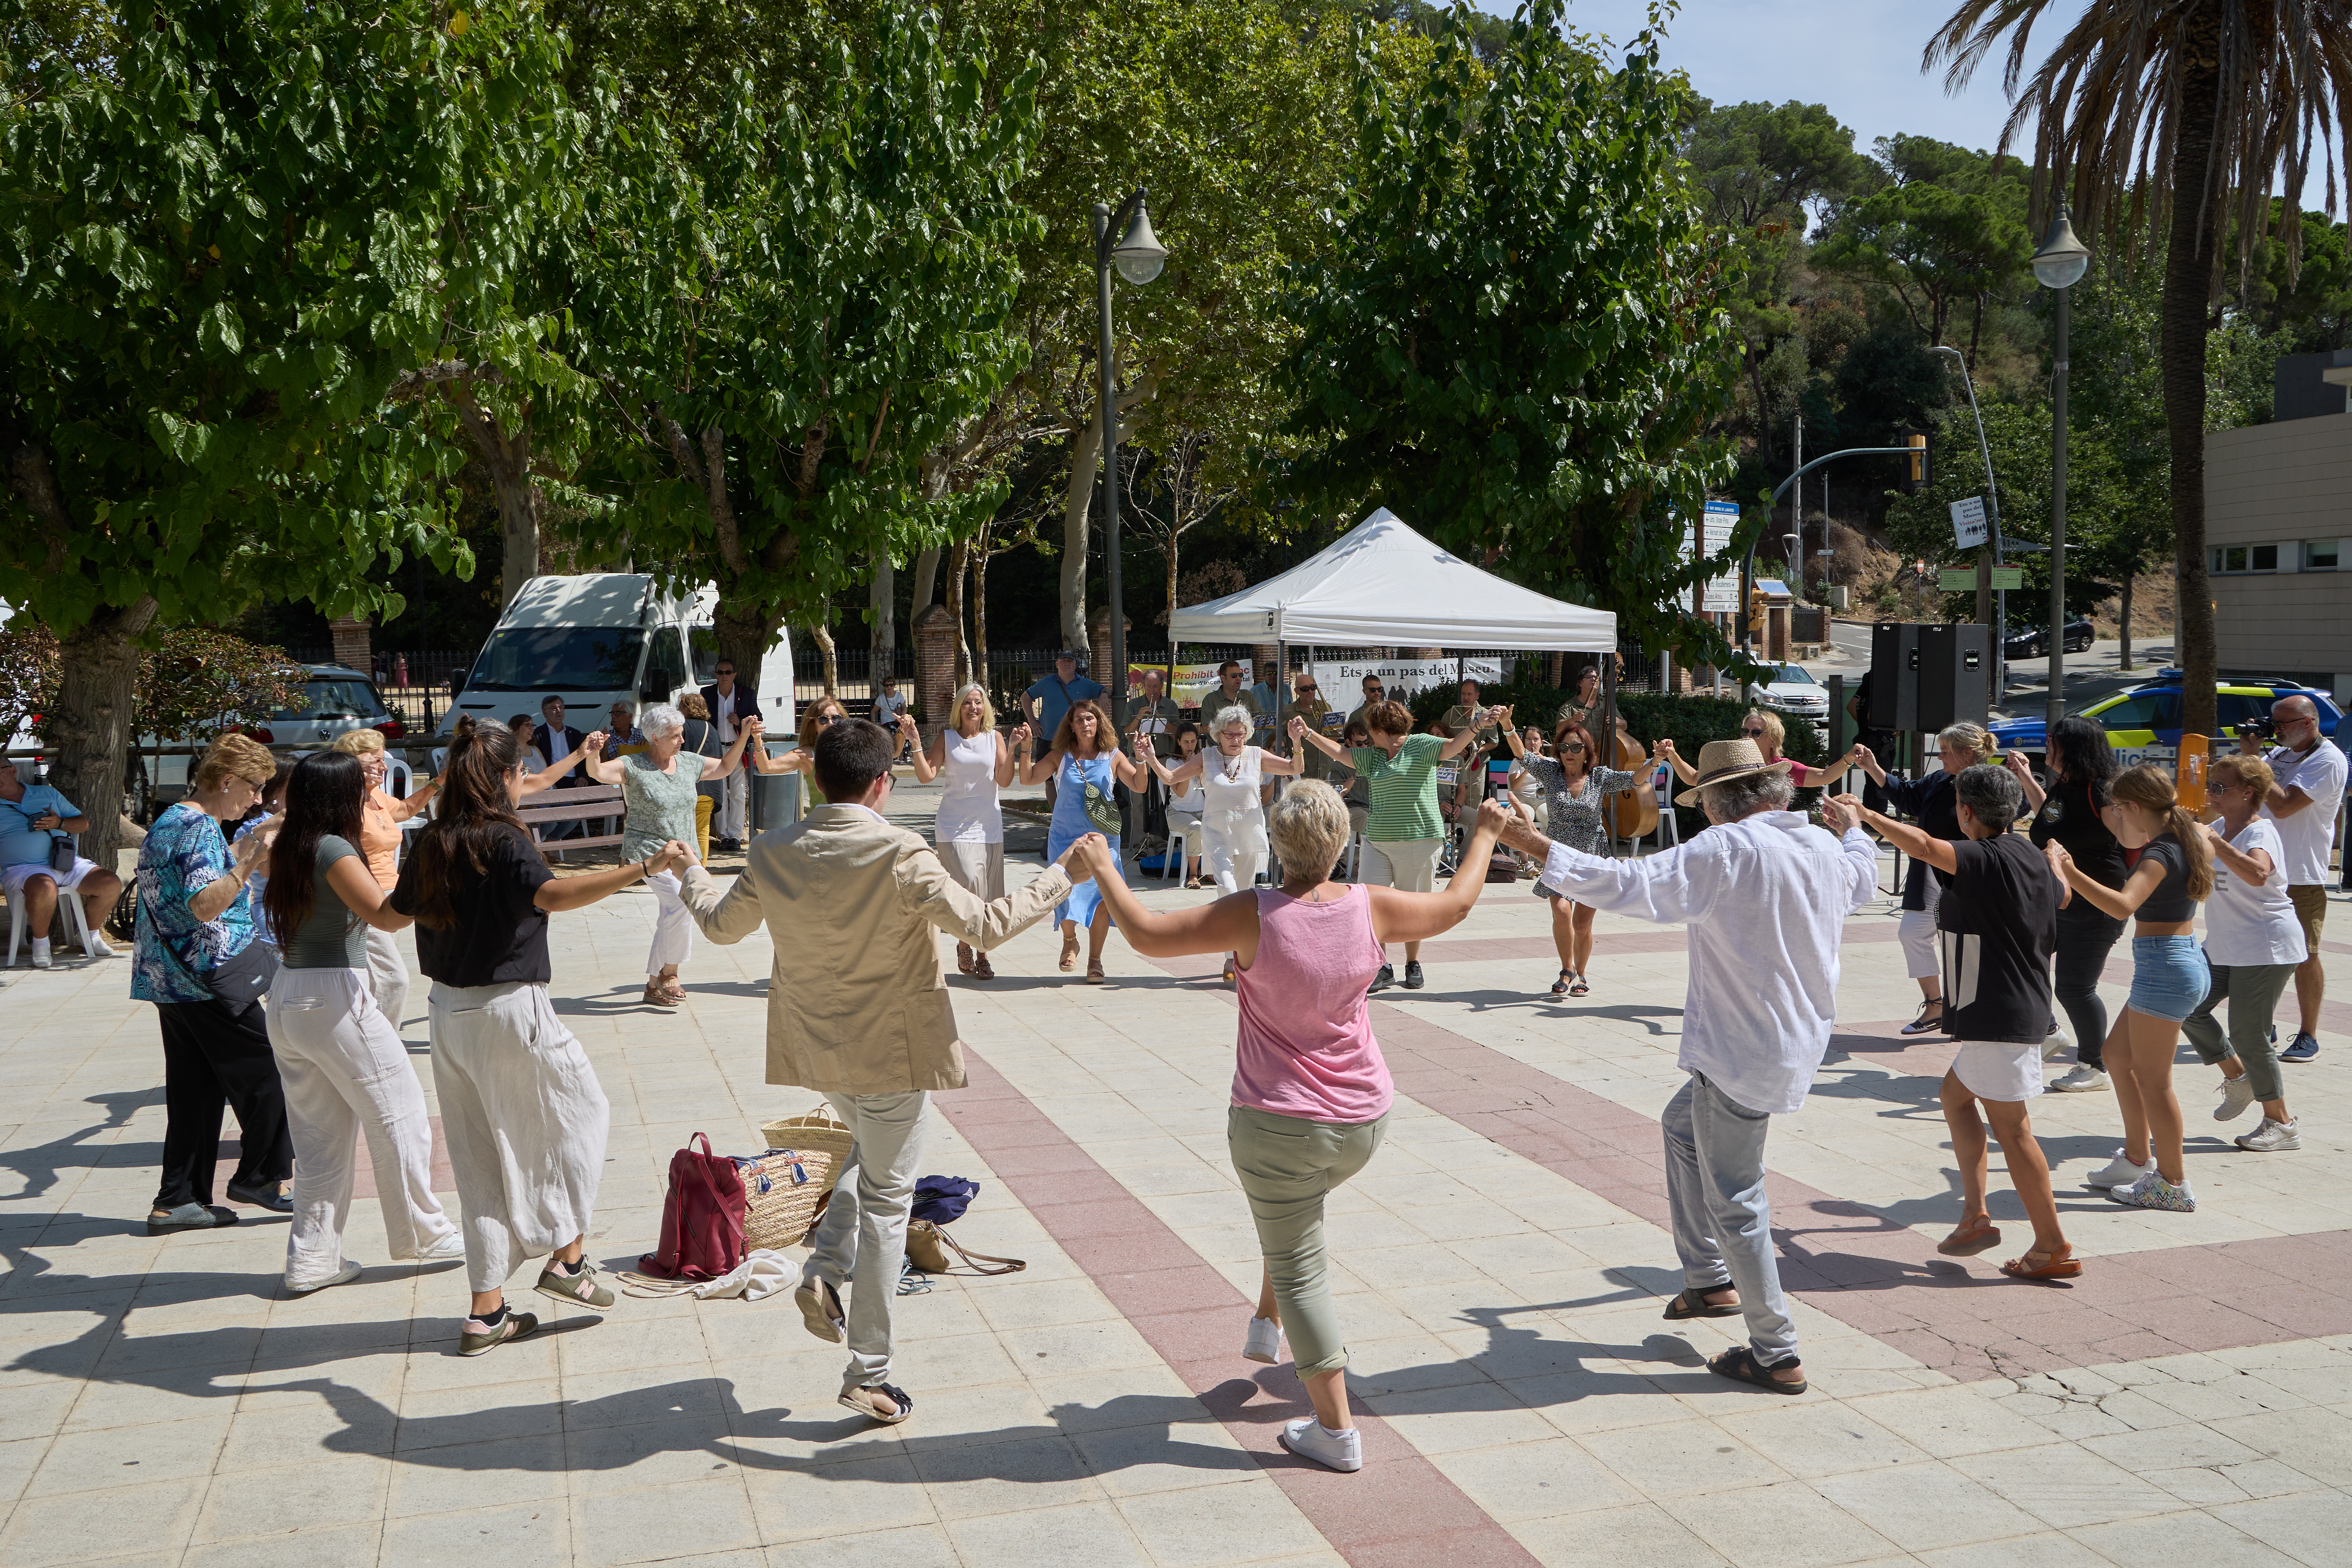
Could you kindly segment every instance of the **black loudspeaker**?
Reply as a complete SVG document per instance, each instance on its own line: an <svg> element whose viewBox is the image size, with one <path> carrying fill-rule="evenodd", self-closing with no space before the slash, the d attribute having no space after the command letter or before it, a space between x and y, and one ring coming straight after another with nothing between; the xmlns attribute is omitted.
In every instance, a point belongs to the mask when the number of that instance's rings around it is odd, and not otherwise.
<svg viewBox="0 0 2352 1568"><path fill-rule="evenodd" d="M1962 721L1984 722L1989 716L1990 658L1990 627L1977 624L1923 626L1917 628L1916 722L1912 728L1932 732Z"/></svg>
<svg viewBox="0 0 2352 1568"><path fill-rule="evenodd" d="M1916 623L1879 622L1873 625L1870 699L1865 710L1864 723L1873 730L1899 732L1918 730L1919 635L1924 628Z"/></svg>

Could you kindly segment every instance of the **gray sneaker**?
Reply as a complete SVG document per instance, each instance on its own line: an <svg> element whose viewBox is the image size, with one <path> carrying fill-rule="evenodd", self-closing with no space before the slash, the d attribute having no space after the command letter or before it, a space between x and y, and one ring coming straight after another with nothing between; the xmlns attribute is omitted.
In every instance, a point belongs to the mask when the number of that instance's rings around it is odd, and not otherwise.
<svg viewBox="0 0 2352 1568"><path fill-rule="evenodd" d="M538 1292L554 1299L599 1310L610 1309L616 1300L614 1293L598 1281L595 1268L583 1258L578 1274L565 1274L551 1262L544 1268L534 1288Z"/></svg>
<svg viewBox="0 0 2352 1568"><path fill-rule="evenodd" d="M2047 1085L2051 1091L2064 1092L2085 1092L2108 1090L2110 1087L2109 1076L2101 1068L2079 1064Z"/></svg>
<svg viewBox="0 0 2352 1568"><path fill-rule="evenodd" d="M469 1357L484 1354L499 1344L530 1336L538 1328L538 1319L532 1314L509 1310L502 1321L494 1329L484 1326L478 1319L467 1318L461 1331L460 1355Z"/></svg>
<svg viewBox="0 0 2352 1568"><path fill-rule="evenodd" d="M2254 1104L2255 1098L2249 1077L2224 1079L2221 1088L2221 1098L2212 1112L2214 1121L2227 1122L2239 1119Z"/></svg>
<svg viewBox="0 0 2352 1568"><path fill-rule="evenodd" d="M2084 1184L2095 1188L2112 1189L2126 1186L2137 1182L2157 1168L2152 1158L2145 1166L2129 1162L2124 1150L2119 1148L2107 1165L2084 1178Z"/></svg>
<svg viewBox="0 0 2352 1568"><path fill-rule="evenodd" d="M2283 1122L2265 1117L2255 1132L2238 1136L2234 1141L2238 1147L2252 1152L2292 1152L2299 1150L2299 1121L2294 1120Z"/></svg>

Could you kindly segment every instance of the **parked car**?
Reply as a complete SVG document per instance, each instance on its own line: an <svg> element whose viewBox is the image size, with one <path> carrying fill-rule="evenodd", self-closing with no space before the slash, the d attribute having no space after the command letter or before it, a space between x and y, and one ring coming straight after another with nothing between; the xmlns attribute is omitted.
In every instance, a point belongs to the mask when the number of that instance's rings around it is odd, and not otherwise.
<svg viewBox="0 0 2352 1568"><path fill-rule="evenodd" d="M1829 715L1828 691L1801 667L1794 665L1777 666L1771 680L1764 684L1750 683L1744 689L1748 700L1782 713L1819 722L1826 721Z"/></svg>
<svg viewBox="0 0 2352 1568"><path fill-rule="evenodd" d="M2105 729L2120 762L2128 766L2146 761L2169 762L2176 756L2181 733L2182 671L2175 668L2159 670L2152 680L2095 701L2078 710L2081 716L2097 721ZM2273 703L2288 695L2310 697L2319 712L2323 732L2333 735L2341 713L2327 692L2284 679L2217 681L2217 747L2234 746L2237 725L2268 717ZM2024 752L2038 771L2045 765L2046 727L2042 718L2000 721L1989 726L2003 749Z"/></svg>
<svg viewBox="0 0 2352 1568"><path fill-rule="evenodd" d="M301 698L299 703L242 721L243 731L267 745L313 750L327 746L340 734L358 729L378 729L390 742L400 742L406 734L404 723L394 714L367 674L345 667L321 664L299 666ZM140 821L147 820L154 807L173 803L184 795L196 757L184 754L151 755L151 749L160 745L188 745L187 738L161 737L149 733L139 737L126 764L126 814Z"/></svg>
<svg viewBox="0 0 2352 1568"><path fill-rule="evenodd" d="M2011 659L2044 656L2048 651L2045 628L2039 625L2012 628L2004 643L2006 656ZM2069 619L2064 626L2063 652L2069 653L2088 651L2095 639L2095 628L2088 619L2078 616Z"/></svg>

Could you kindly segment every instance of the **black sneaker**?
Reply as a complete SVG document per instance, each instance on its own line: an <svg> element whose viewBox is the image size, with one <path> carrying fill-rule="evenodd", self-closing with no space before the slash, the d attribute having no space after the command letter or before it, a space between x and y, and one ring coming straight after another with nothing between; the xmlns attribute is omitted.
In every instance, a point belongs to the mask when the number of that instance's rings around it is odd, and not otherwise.
<svg viewBox="0 0 2352 1568"><path fill-rule="evenodd" d="M1376 993L1392 986L1396 984L1393 967L1388 964L1383 964L1368 989L1368 994Z"/></svg>
<svg viewBox="0 0 2352 1568"><path fill-rule="evenodd" d="M1425 978L1422 964L1417 961L1409 961L1406 966L1403 984L1406 989L1416 990L1423 988L1425 984Z"/></svg>

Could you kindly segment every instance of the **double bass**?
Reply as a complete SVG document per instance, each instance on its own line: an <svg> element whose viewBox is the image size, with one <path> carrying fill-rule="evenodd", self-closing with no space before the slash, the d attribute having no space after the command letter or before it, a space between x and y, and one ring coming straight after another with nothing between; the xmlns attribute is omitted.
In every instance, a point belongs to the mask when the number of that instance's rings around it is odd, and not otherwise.
<svg viewBox="0 0 2352 1568"><path fill-rule="evenodd" d="M1625 732L1612 726L1613 767L1637 774L1637 784L1613 795L1606 811L1612 832L1621 839L1638 839L1657 830L1659 810L1657 794L1652 783L1651 762L1645 748Z"/></svg>

